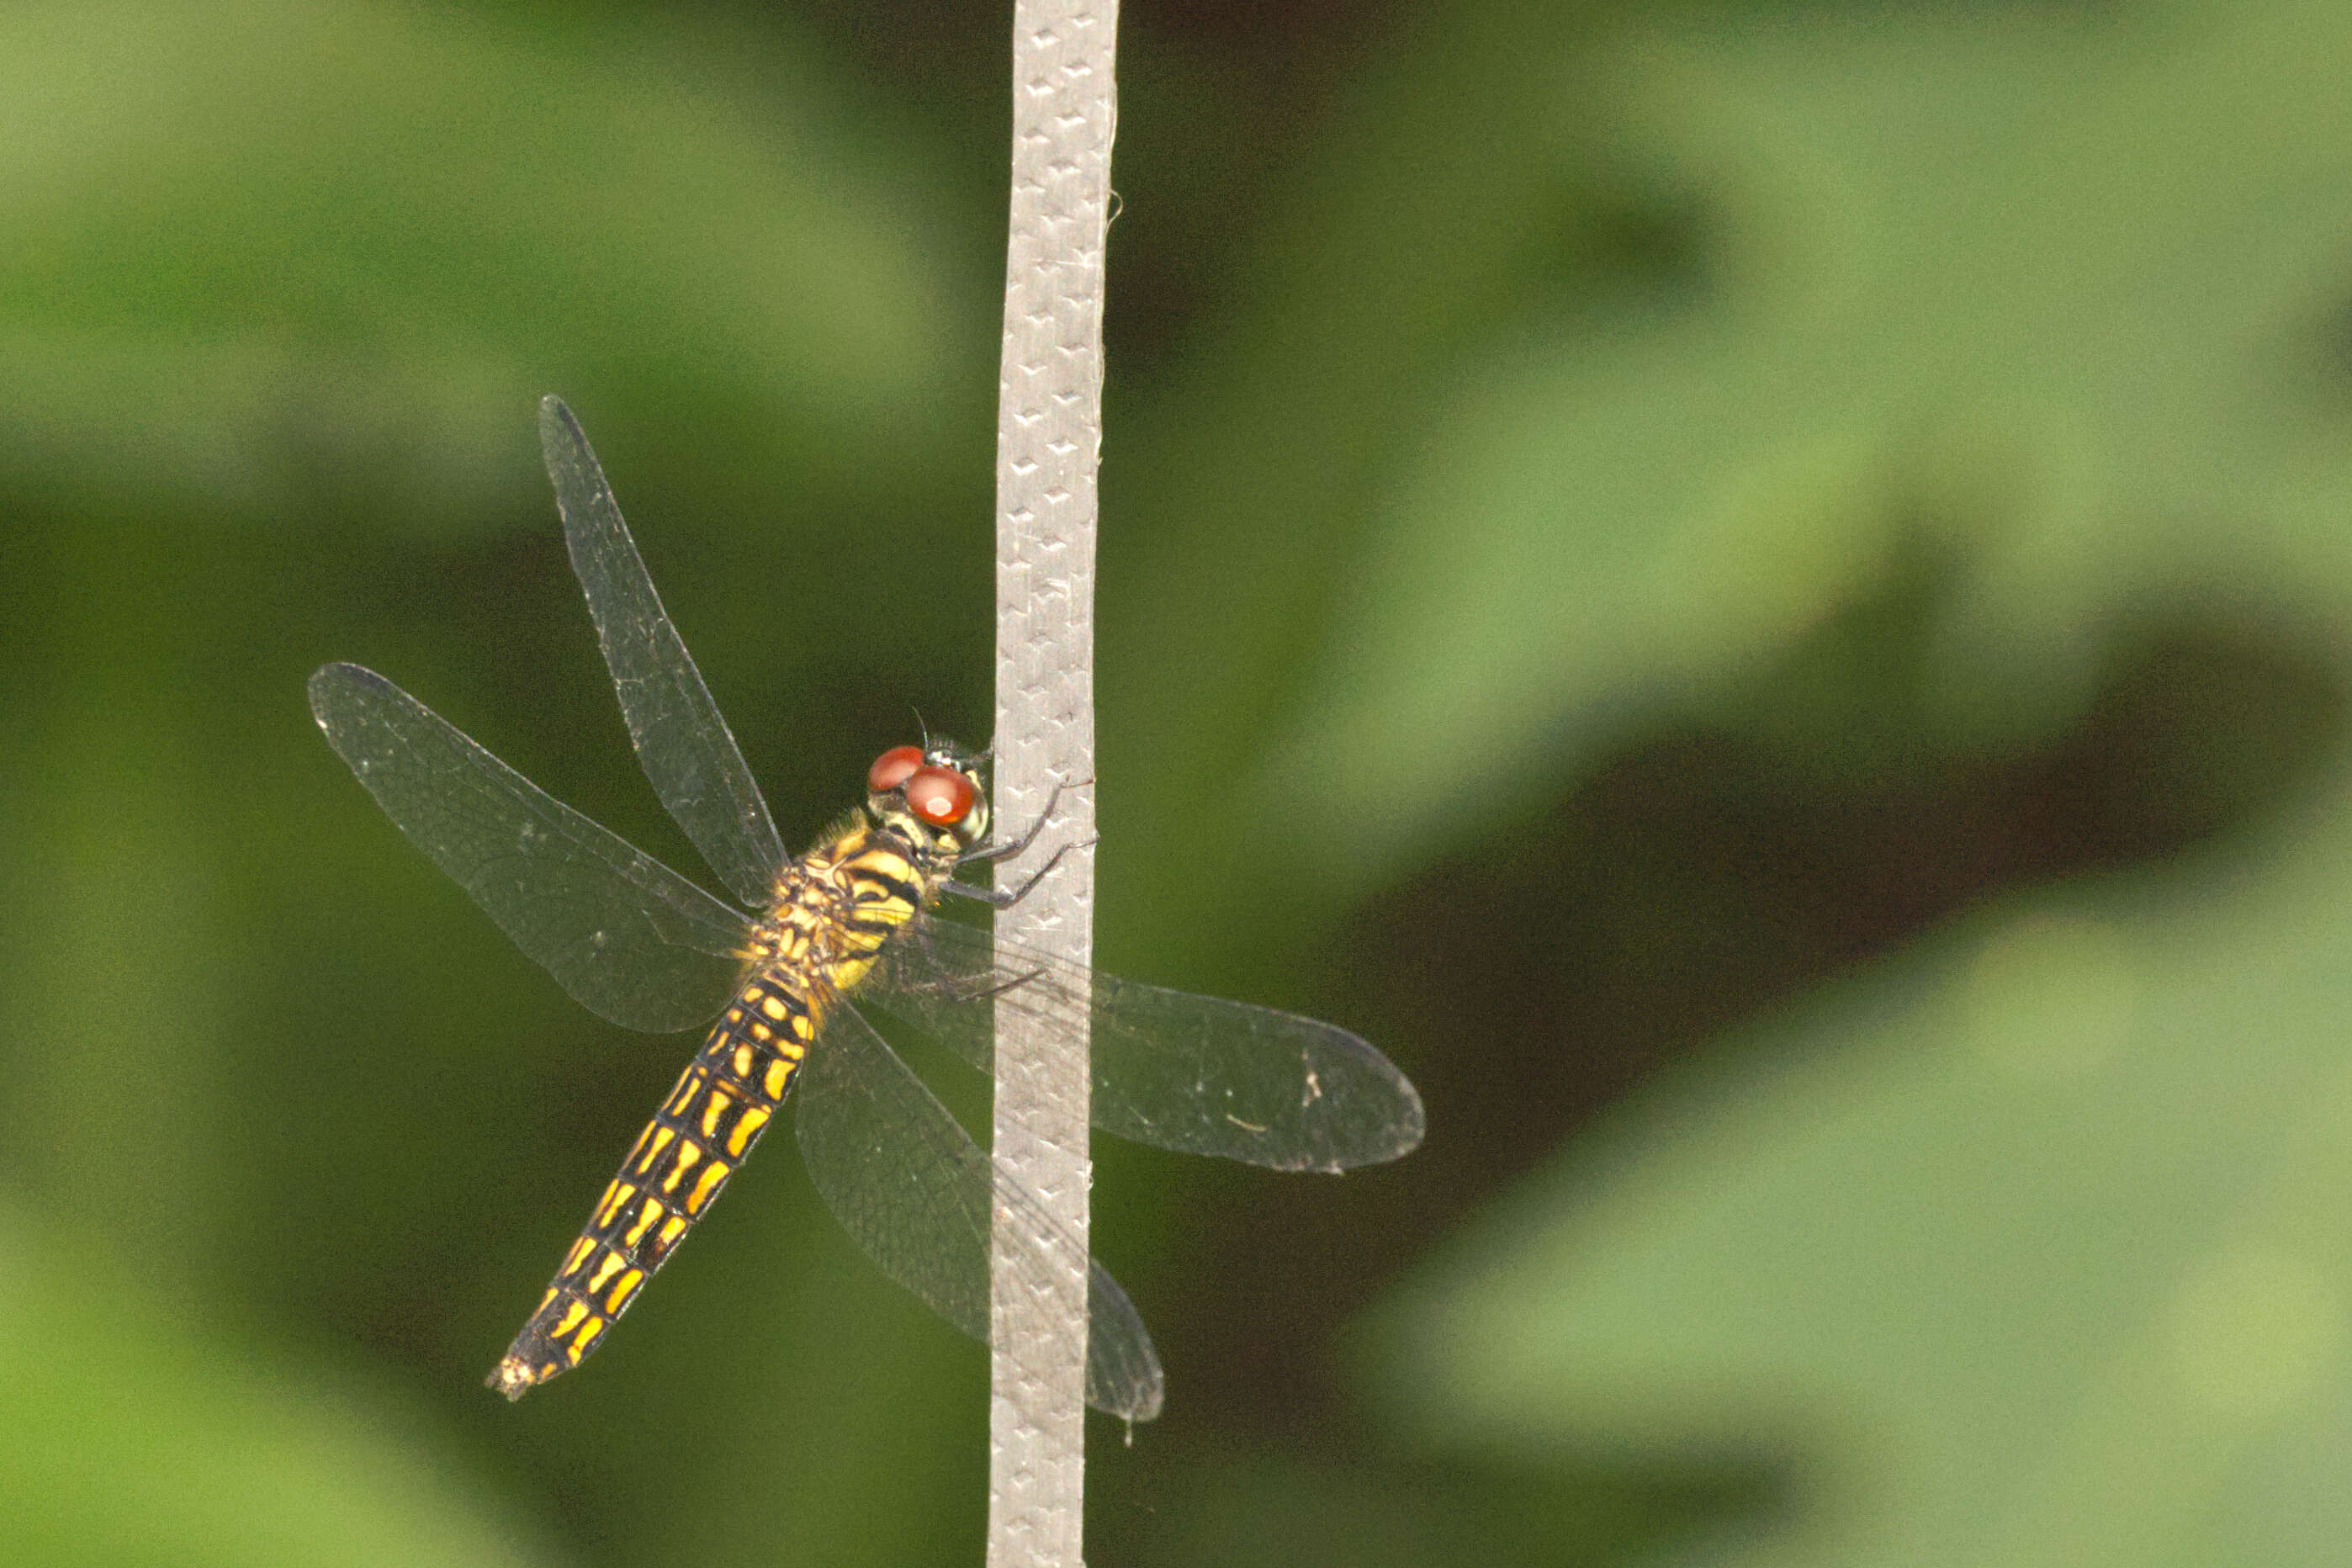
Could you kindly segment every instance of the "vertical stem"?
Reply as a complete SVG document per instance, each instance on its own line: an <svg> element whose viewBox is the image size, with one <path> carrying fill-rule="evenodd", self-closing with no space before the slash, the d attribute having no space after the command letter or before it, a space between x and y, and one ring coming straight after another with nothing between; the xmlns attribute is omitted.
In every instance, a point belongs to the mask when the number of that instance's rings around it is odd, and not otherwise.
<svg viewBox="0 0 2352 1568"><path fill-rule="evenodd" d="M1001 379L998 470L998 619L995 814L1003 831L1017 832L1045 806L1055 781L1086 781L1062 795L1055 830L1007 875L1017 877L1059 844L1091 840L1093 589L1100 420L1102 285L1115 100L1113 72L1117 0L1015 0L1011 208ZM993 1150L1001 1170L1043 1199L1076 1250L1064 1261L1075 1287L1041 1298L998 1267L992 1286L990 1568L1081 1568L1090 1073L1085 1039L1035 1037L1008 1008L997 1019ZM1078 847L1022 903L997 915L998 934L1085 963L1091 949L1092 849ZM1018 1216L1000 1204L993 1220L1000 1232Z"/></svg>

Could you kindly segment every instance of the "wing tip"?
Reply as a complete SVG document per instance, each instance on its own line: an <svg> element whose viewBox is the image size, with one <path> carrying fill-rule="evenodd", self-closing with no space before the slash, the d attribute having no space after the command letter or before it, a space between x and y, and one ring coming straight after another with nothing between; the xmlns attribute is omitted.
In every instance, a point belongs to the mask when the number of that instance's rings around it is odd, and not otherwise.
<svg viewBox="0 0 2352 1568"><path fill-rule="evenodd" d="M1356 1043L1382 1068L1392 1100L1377 1123L1360 1114L1365 1101L1378 1099L1370 1093L1357 1099L1354 1116L1333 1110L1341 1123L1334 1126L1323 1163L1309 1162L1300 1167L1336 1174L1358 1168L1393 1163L1416 1151L1424 1140L1427 1109L1416 1087L1395 1065L1375 1048L1360 1040ZM1363 1135L1349 1136L1340 1131L1340 1126L1349 1124L1364 1130Z"/></svg>
<svg viewBox="0 0 2352 1568"><path fill-rule="evenodd" d="M1403 1157L1416 1150L1423 1141L1426 1129L1426 1107L1416 1087L1400 1070L1397 1075L1397 1084L1404 1101L1404 1111L1396 1123L1397 1140L1393 1153L1387 1157L1391 1160Z"/></svg>
<svg viewBox="0 0 2352 1568"><path fill-rule="evenodd" d="M551 393L543 395L539 405L539 419L543 456L551 465L560 452L586 450L587 443L583 431L574 414L561 397Z"/></svg>
<svg viewBox="0 0 2352 1568"><path fill-rule="evenodd" d="M1085 1399L1089 1406L1125 1423L1130 1429L1136 1425L1154 1420L1163 1412L1165 1391L1164 1376L1155 1359L1143 1374L1114 1379L1090 1363ZM1097 1380L1118 1383L1116 1387L1105 1388Z"/></svg>
<svg viewBox="0 0 2352 1568"><path fill-rule="evenodd" d="M315 721L324 730L331 731L331 717L336 693L356 687L383 687L391 684L381 676L362 666L345 661L332 661L320 667L307 679L306 689L309 704Z"/></svg>

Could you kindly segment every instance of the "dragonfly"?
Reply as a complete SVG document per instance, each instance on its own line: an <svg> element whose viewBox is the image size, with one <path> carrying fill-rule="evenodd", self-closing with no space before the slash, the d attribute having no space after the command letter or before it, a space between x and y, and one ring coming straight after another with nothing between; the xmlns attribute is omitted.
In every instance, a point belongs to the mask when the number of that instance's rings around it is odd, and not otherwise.
<svg viewBox="0 0 2352 1568"><path fill-rule="evenodd" d="M310 708L327 740L394 823L578 1002L613 1024L656 1034L705 1026L704 1043L628 1153L488 1384L511 1400L581 1364L698 1220L796 1089L795 1134L811 1183L845 1229L883 1271L964 1333L988 1340L992 1205L1007 1205L1020 1222L995 1240L1023 1289L1068 1290L1076 1244L1020 1181L994 1164L859 1010L876 1005L986 1072L992 1065L994 1009L1008 1006L1038 1029L1090 1032L1093 1124L1144 1144L1286 1170L1336 1172L1400 1158L1421 1142L1424 1111L1412 1083L1373 1047L1343 1028L1276 1010L1111 977L933 914L950 896L1003 907L1052 873L1059 856L1010 890L965 884L955 873L1027 852L1053 809L1013 837L993 837L979 758L936 742L888 750L869 769L863 804L802 857L788 856L742 753L658 596L584 432L560 399L541 405L541 437L568 545L639 763L660 801L735 900L723 900L546 794L383 676L352 663L327 664L309 680ZM1164 1381L1150 1339L1125 1291L1091 1258L1087 1270L1087 1403L1134 1422L1159 1413Z"/></svg>

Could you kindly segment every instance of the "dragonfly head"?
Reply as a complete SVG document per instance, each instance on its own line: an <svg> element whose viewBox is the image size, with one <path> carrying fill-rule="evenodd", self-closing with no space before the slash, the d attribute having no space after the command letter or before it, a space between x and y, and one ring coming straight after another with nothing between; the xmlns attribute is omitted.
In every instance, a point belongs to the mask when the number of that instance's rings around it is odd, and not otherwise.
<svg viewBox="0 0 2352 1568"><path fill-rule="evenodd" d="M979 779L976 759L966 757L942 743L929 747L899 746L883 753L869 769L867 810L880 824L893 828L951 858L985 841L990 819L989 799Z"/></svg>

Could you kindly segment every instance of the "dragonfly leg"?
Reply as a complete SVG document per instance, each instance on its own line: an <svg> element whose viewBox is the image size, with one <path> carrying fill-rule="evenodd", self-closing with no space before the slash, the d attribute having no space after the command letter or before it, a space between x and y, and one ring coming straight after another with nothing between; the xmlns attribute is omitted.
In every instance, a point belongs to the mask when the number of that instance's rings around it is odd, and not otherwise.
<svg viewBox="0 0 2352 1568"><path fill-rule="evenodd" d="M961 990L956 994L960 1001L971 1002L989 1000L1014 990L1036 979L1045 972L1041 969L1033 969L1023 973L1007 975L992 983L967 990Z"/></svg>
<svg viewBox="0 0 2352 1568"><path fill-rule="evenodd" d="M957 865L982 863L1017 857L1033 844L1052 817L1064 789L1093 783L1090 779L1067 784L1057 783L1053 788L1045 806L1019 837L1010 842L978 846L958 857Z"/></svg>
<svg viewBox="0 0 2352 1568"><path fill-rule="evenodd" d="M941 883L943 890L1001 909L1017 904L1050 873L1076 844L1066 843L1058 848L1044 866L1016 887L1004 889L983 888L965 884L950 879ZM1088 839L1081 842L1089 846L1097 840Z"/></svg>

